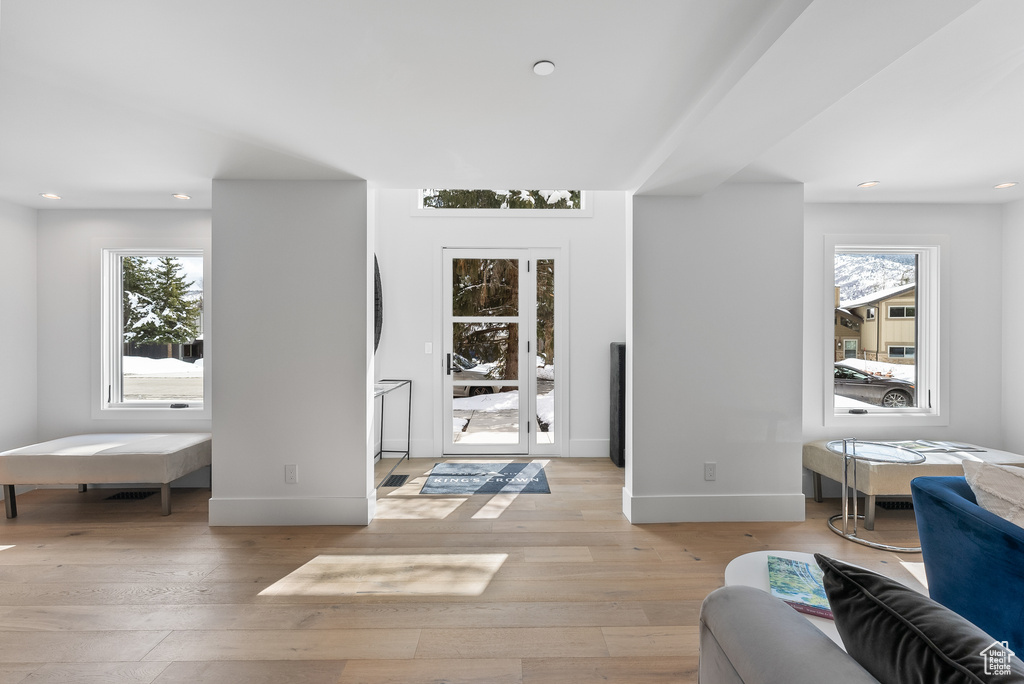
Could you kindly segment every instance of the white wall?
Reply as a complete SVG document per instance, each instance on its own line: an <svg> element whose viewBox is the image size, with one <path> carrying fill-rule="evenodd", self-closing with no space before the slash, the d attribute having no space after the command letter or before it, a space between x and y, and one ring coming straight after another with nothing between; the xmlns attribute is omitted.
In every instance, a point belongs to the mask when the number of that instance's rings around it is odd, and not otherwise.
<svg viewBox="0 0 1024 684"><path fill-rule="evenodd" d="M625 341L626 274L626 195L621 192L588 192L588 203L593 209L592 216L574 217L518 216L513 214L496 217L413 215L415 190L377 190L376 194L376 248L382 276L384 313L382 337L376 360L378 377L413 379L412 457L431 457L439 455L441 383L441 247L562 247L569 255L569 363L570 417L569 456L607 456L609 432L609 343ZM386 443L390 449L404 436L404 416L401 424L389 416ZM424 343L433 344L433 355L424 354Z"/></svg>
<svg viewBox="0 0 1024 684"><path fill-rule="evenodd" d="M375 504L370 458L369 402L372 380L372 256L367 234L367 190L364 181L254 181L218 180L213 183L213 226L212 325L216 362L213 366L214 422L213 496L210 502L210 525L365 524L372 518ZM298 483L286 484L284 476L286 463L298 465Z"/></svg>
<svg viewBox="0 0 1024 684"><path fill-rule="evenodd" d="M805 277L804 306L805 335L804 398L804 433L807 440L853 436L862 439L951 439L1002 448L1000 401L1002 381L1002 209L994 205L824 205L812 204L806 206L804 259ZM949 289L939 294L949 302L949 319L939 322L949 332L949 344L945 352L949 361L948 425L912 428L890 427L863 427L854 434L837 434L824 427L820 371L824 363L824 337L831 343L833 332L832 320L824 320L822 298L834 295L820 290L824 265L824 236L828 234L870 235L877 234L936 235L949 237Z"/></svg>
<svg viewBox="0 0 1024 684"><path fill-rule="evenodd" d="M726 185L702 197L633 197L633 260L632 367L626 371L632 385L632 442L623 509L632 522L727 520L802 520L805 506L801 488L801 433L802 313L803 223L802 186L793 184ZM717 463L717 481L705 482L703 463Z"/></svg>
<svg viewBox="0 0 1024 684"><path fill-rule="evenodd" d="M0 201L0 293L0 361L3 365L3 386L0 397L0 451L27 445L37 441L37 268L36 211Z"/></svg>
<svg viewBox="0 0 1024 684"><path fill-rule="evenodd" d="M1002 344L1002 414L1003 448L1014 453L1024 453L1024 355L1022 351L1024 339L1024 269L1024 200L1004 206L1004 223L1002 233L1002 291L1003 295L1001 317L1003 325Z"/></svg>
<svg viewBox="0 0 1024 684"><path fill-rule="evenodd" d="M38 407L39 439L44 440L80 433L170 431L211 431L211 420L163 420L140 418L93 418L99 392L100 328L100 272L101 250L110 247L208 247L210 236L210 215L207 211L170 210L40 210L38 224Z"/></svg>

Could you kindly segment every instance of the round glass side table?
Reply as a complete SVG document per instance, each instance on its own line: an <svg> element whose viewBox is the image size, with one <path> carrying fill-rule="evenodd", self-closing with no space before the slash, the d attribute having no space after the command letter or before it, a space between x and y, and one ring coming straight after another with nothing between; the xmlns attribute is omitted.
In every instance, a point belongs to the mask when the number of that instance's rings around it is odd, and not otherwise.
<svg viewBox="0 0 1024 684"><path fill-rule="evenodd" d="M827 449L843 456L842 512L828 518L828 525L833 532L847 539L866 546L889 551L909 553L921 553L921 547L900 547L864 539L857 535L857 521L865 517L857 511L857 462L900 464L912 465L925 462L925 455L907 448L881 442L862 441L851 438L827 442ZM852 483L848 482L851 463L853 472ZM842 528L837 527L835 522L842 519ZM852 498L852 515L849 509Z"/></svg>

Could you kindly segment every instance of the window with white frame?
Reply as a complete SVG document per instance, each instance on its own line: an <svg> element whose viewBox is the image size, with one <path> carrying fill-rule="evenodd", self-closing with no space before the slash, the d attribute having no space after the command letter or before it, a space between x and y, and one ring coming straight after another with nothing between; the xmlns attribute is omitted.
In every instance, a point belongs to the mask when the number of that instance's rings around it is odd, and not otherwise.
<svg viewBox="0 0 1024 684"><path fill-rule="evenodd" d="M889 318L914 318L916 314L916 307L912 306L889 306Z"/></svg>
<svg viewBox="0 0 1024 684"><path fill-rule="evenodd" d="M103 251L103 305L101 377L101 408L106 409L176 409L187 415L203 410L207 384L204 348L204 312L205 288L203 251L191 249L165 250L131 249L108 249Z"/></svg>
<svg viewBox="0 0 1024 684"><path fill-rule="evenodd" d="M915 355L915 346L899 346L889 345L887 349L887 356L890 358L895 358L899 359L906 358L913 358Z"/></svg>
<svg viewBox="0 0 1024 684"><path fill-rule="evenodd" d="M885 416L887 421L904 416L908 424L942 424L940 405L943 363L940 326L940 245L898 236L885 236L876 243L847 241L841 236L828 236L826 240L827 278L827 296L830 307L838 294L837 308L863 319L855 357L846 354L837 329L828 340L829 353L823 380L826 425L845 424L871 424L870 416ZM857 369L862 375L839 373L840 367ZM889 315L878 316L879 307Z"/></svg>

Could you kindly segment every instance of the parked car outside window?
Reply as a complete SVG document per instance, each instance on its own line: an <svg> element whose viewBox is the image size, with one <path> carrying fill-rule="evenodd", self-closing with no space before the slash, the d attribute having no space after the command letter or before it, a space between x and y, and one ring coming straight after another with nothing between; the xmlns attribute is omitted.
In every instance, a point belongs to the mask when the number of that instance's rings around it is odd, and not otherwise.
<svg viewBox="0 0 1024 684"><path fill-rule="evenodd" d="M859 370L836 362L834 374L834 394L887 408L902 408L915 406L915 385L908 381L897 378L870 375Z"/></svg>

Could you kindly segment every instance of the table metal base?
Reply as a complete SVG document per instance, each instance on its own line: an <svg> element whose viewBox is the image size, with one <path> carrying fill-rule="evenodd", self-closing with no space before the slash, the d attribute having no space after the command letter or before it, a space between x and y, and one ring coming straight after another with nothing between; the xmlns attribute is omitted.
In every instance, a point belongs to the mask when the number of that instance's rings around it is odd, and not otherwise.
<svg viewBox="0 0 1024 684"><path fill-rule="evenodd" d="M862 515L849 515L846 519L854 521L854 527L852 532L845 532L840 528L836 526L835 521L843 519L843 514L839 513L828 518L828 525L831 530L840 536L857 543L873 548L895 552L910 553L922 553L921 547L902 547L880 543L858 537L856 531L856 520L862 520L866 517Z"/></svg>
<svg viewBox="0 0 1024 684"><path fill-rule="evenodd" d="M870 455L857 455L855 447L859 440L850 438L841 440L844 462L842 488L842 512L828 518L828 527L841 537L875 549L906 553L921 553L921 547L901 547L863 539L857 535L857 521L866 519L864 515L858 515L857 486L857 462L861 460L879 462L901 462L895 456L887 457L880 454ZM876 442L859 441L863 444L894 448L911 454L911 459L902 461L908 463L920 463L926 459L923 455L915 454L904 448ZM853 470L852 487L850 486L849 475L851 464ZM874 507L874 497L869 497L867 504ZM836 520L842 521L842 528L836 527Z"/></svg>

